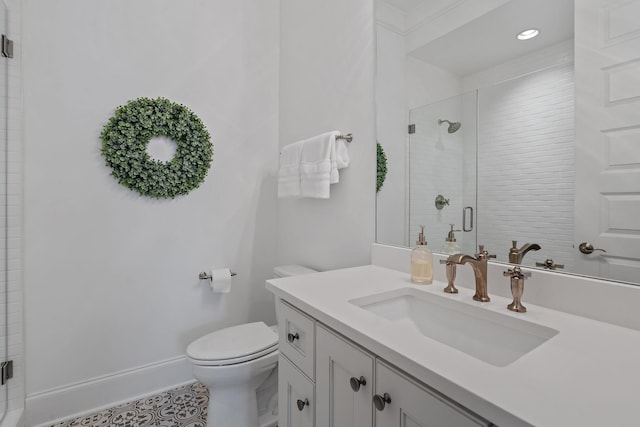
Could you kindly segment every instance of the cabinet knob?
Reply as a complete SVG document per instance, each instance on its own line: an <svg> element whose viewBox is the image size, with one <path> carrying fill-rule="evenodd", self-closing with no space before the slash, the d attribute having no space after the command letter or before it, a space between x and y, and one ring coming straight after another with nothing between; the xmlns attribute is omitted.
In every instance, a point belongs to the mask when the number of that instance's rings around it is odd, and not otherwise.
<svg viewBox="0 0 640 427"><path fill-rule="evenodd" d="M304 409L304 407L309 405L309 401L308 399L302 400L298 399L297 402L297 406L300 412L301 411Z"/></svg>
<svg viewBox="0 0 640 427"><path fill-rule="evenodd" d="M386 404L391 403L391 399L389 394L388 393L384 393L383 397L378 394L374 395L373 401L375 406L378 411L382 411L385 408Z"/></svg>
<svg viewBox="0 0 640 427"><path fill-rule="evenodd" d="M299 335L297 332L296 334L288 333L287 338L288 342L292 343L297 339L299 339Z"/></svg>
<svg viewBox="0 0 640 427"><path fill-rule="evenodd" d="M358 392L361 386L367 385L366 384L366 380L362 375L360 378L352 377L350 379L350 385L352 389L354 392Z"/></svg>

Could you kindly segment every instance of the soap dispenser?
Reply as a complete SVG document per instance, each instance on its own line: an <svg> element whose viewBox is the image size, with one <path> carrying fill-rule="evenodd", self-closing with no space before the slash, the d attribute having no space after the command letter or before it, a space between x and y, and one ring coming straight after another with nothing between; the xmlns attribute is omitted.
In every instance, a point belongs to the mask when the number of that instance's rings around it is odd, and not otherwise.
<svg viewBox="0 0 640 427"><path fill-rule="evenodd" d="M422 224L416 245L411 254L411 282L419 284L431 284L433 275L432 262L433 259L432 254L427 248L427 243L424 234L424 227Z"/></svg>
<svg viewBox="0 0 640 427"><path fill-rule="evenodd" d="M454 254L459 253L459 247L456 240L455 236L455 232L459 232L462 230L454 230L454 224L450 224L451 228L445 240L444 251L447 254Z"/></svg>

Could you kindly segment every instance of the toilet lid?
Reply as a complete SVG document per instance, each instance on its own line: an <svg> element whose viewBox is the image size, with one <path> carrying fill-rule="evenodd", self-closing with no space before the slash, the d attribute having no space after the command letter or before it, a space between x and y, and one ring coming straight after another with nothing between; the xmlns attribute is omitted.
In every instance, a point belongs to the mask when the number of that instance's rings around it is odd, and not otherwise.
<svg viewBox="0 0 640 427"><path fill-rule="evenodd" d="M278 336L272 329L262 322L243 324L215 331L196 340L188 346L186 352L189 357L195 361L200 361L204 364L213 364L217 365L238 363L256 358L273 351L277 348Z"/></svg>

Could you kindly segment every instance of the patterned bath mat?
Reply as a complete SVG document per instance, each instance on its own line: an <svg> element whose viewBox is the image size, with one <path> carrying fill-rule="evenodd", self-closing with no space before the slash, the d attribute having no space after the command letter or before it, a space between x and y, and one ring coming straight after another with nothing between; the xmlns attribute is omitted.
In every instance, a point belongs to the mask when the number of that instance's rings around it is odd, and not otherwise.
<svg viewBox="0 0 640 427"><path fill-rule="evenodd" d="M175 389L163 393L110 408L94 413L55 424L51 427L77 427L81 426L88 427L205 427L208 401L208 390L201 383L195 383Z"/></svg>

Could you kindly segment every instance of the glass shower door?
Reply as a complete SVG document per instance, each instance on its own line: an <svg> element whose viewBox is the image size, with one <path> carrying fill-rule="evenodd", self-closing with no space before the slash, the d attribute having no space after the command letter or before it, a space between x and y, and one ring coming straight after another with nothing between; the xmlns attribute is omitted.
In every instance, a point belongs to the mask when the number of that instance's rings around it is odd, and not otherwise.
<svg viewBox="0 0 640 427"><path fill-rule="evenodd" d="M477 92L473 91L435 103L412 109L409 114L410 124L414 125L409 140L409 209L408 234L410 246L416 239L420 225L425 225L425 232L429 248L435 252L445 252L445 240L452 224L457 231L456 236L459 251L465 253L476 253L475 215L477 179L476 175L477 167Z"/></svg>
<svg viewBox="0 0 640 427"><path fill-rule="evenodd" d="M7 223L8 219L7 204L7 195L8 175L7 170L8 140L8 125L7 121L8 99L8 59L0 54L0 255L0 364L8 359L8 336L7 297L8 272ZM7 383L0 385L0 421L6 413L8 400ZM7 9L5 3L0 1L0 34L7 35Z"/></svg>

